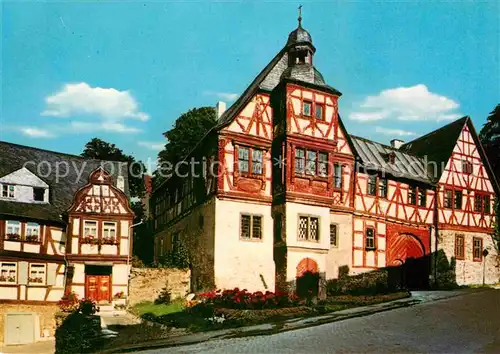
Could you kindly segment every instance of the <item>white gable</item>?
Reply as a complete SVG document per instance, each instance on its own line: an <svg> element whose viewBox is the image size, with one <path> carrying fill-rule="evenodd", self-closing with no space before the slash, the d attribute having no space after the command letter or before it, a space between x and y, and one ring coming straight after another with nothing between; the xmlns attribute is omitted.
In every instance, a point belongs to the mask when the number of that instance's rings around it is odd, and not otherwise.
<svg viewBox="0 0 500 354"><path fill-rule="evenodd" d="M37 176L30 171L25 167L24 167L0 178L0 183L18 185L22 185L35 187L42 188L48 188L49 186L42 180Z"/></svg>

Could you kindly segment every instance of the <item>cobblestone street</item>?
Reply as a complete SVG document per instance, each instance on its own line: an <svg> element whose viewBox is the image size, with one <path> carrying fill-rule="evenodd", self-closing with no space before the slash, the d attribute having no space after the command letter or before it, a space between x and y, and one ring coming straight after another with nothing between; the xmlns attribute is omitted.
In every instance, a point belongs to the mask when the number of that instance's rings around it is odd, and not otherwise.
<svg viewBox="0 0 500 354"><path fill-rule="evenodd" d="M356 318L299 330L286 332L274 335L211 341L193 345L153 350L142 352L152 354L167 353L375 353L500 353L500 290L489 290L484 292L472 293L456 297Z"/></svg>

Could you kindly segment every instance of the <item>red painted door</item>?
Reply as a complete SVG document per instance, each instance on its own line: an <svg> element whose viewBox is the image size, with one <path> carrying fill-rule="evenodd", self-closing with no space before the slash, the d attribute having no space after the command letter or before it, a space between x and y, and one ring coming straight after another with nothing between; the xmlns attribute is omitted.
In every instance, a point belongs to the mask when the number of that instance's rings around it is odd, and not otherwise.
<svg viewBox="0 0 500 354"><path fill-rule="evenodd" d="M86 275L86 292L85 294L86 298L90 298L98 303L109 302L110 300L110 275Z"/></svg>

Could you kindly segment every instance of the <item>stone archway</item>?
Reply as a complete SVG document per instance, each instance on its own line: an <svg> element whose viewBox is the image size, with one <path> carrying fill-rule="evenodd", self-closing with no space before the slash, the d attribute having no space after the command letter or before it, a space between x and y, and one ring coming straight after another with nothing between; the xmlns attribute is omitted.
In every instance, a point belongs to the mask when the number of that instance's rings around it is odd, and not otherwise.
<svg viewBox="0 0 500 354"><path fill-rule="evenodd" d="M304 298L307 297L315 297L318 295L319 287L319 268L316 261L310 258L303 258L297 266L296 281L296 290L297 296Z"/></svg>
<svg viewBox="0 0 500 354"><path fill-rule="evenodd" d="M409 259L416 259L421 258L425 256L425 249L420 240L415 236L409 233L401 233L390 236L388 240L387 251L387 257L386 264L389 266L396 266L400 265L405 262Z"/></svg>
<svg viewBox="0 0 500 354"><path fill-rule="evenodd" d="M426 257L426 249L418 237L410 233L398 233L389 236L387 241L387 255L386 262L387 266L397 268L401 278L401 285L411 289L418 289L427 288L428 284L430 270L428 257Z"/></svg>

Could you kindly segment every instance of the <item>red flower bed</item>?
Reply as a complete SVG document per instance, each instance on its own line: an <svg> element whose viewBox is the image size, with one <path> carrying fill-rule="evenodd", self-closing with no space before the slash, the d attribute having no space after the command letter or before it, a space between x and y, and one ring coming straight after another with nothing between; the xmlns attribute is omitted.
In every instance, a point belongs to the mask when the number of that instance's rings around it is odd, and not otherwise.
<svg viewBox="0 0 500 354"><path fill-rule="evenodd" d="M298 305L298 300L295 295L291 295L286 292L274 292L267 291L264 293L260 291L251 293L244 289L235 288L231 290L220 290L207 292L199 294L198 295L204 303L211 304L215 307L221 308L242 309L265 309L287 307Z"/></svg>

